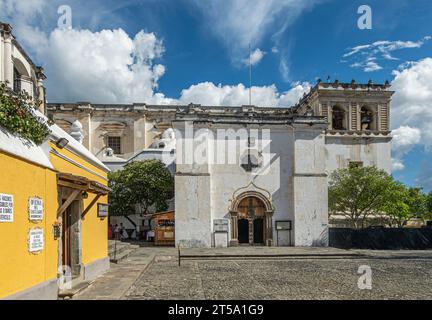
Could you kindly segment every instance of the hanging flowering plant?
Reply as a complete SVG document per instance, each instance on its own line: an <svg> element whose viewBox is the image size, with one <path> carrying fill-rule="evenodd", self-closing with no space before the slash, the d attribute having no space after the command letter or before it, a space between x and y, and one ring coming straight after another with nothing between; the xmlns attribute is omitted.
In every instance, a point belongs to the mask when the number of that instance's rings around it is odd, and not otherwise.
<svg viewBox="0 0 432 320"><path fill-rule="evenodd" d="M50 133L49 127L44 118L38 117L34 111L39 107L40 103L39 101L35 101L24 91L16 93L9 89L5 83L0 83L0 126L12 133L32 141L37 145L43 144L43 142Z"/></svg>

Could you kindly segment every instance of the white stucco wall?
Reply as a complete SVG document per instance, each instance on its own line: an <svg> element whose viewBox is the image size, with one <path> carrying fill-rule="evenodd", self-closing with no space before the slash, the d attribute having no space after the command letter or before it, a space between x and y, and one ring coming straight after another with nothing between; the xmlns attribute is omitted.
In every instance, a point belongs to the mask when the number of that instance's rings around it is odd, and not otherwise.
<svg viewBox="0 0 432 320"><path fill-rule="evenodd" d="M375 166L380 169L382 169L391 174L391 137L338 137L326 136L326 170L329 173L340 168L348 168L350 161L359 162L363 162L363 166Z"/></svg>
<svg viewBox="0 0 432 320"><path fill-rule="evenodd" d="M323 131L307 129L305 132L294 134L294 128L289 126L275 127L271 130L269 143L270 161L267 170L257 175L246 172L239 164L222 164L182 165L177 159L176 192L176 244L184 247L195 246L203 246L208 247L213 245L213 219L230 219L230 204L237 192L256 191L266 196L269 194L274 207L273 224L273 244L281 246L292 244L309 246L314 245L326 245L327 219L327 182L325 172L325 155ZM216 130L224 126L206 128L208 135L204 134L208 147L205 153L208 158L221 155L220 149L215 150L217 138ZM294 229L289 240L289 231L276 232L274 223L279 220L293 220ZM187 139L177 136L177 156L183 156L179 149ZM303 175L294 179L294 166L297 172ZM238 129L243 127L231 125L231 128ZM196 149L187 153L196 153ZM180 136L185 137L184 130ZM248 140L243 139L243 144Z"/></svg>
<svg viewBox="0 0 432 320"><path fill-rule="evenodd" d="M295 138L295 170L293 182L294 188L294 204L295 208L294 233L295 237L294 244L297 246L328 246L328 217L327 184L327 176L325 172L325 140L323 131L315 130L303 130L296 131Z"/></svg>

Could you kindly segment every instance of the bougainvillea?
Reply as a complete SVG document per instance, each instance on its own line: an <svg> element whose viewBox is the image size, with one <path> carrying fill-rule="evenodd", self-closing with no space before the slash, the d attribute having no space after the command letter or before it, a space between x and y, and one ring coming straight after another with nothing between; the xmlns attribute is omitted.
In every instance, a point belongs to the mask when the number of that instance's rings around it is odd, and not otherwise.
<svg viewBox="0 0 432 320"><path fill-rule="evenodd" d="M42 144L43 142L50 133L49 127L45 120L35 114L34 110L38 108L41 102L34 101L26 92L12 92L5 83L0 83L0 127L2 127L8 131L21 137L32 141L38 145Z"/></svg>

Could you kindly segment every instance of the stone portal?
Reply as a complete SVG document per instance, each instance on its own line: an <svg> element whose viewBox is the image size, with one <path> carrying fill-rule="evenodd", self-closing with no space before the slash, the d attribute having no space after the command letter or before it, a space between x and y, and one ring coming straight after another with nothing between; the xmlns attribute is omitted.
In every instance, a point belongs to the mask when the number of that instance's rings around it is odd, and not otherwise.
<svg viewBox="0 0 432 320"><path fill-rule="evenodd" d="M272 245L272 220L273 210L268 200L263 196L259 194L250 192L240 195L236 200L231 213L231 245L245 244L254 245Z"/></svg>

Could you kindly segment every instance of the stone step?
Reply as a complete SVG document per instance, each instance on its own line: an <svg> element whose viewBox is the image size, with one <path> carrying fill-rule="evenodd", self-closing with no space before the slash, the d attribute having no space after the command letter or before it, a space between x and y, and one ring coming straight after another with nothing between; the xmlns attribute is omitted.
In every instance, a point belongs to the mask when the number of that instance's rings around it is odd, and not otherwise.
<svg viewBox="0 0 432 320"><path fill-rule="evenodd" d="M116 264L128 258L130 254L134 251L135 251L136 248L129 248L125 250L118 254L116 254L115 258L110 256L110 262L112 263L116 263Z"/></svg>
<svg viewBox="0 0 432 320"><path fill-rule="evenodd" d="M136 249L140 247L139 245L135 245L125 242L120 242L120 241L116 244L118 245L109 245L108 251L110 255L115 253L114 252L115 250L117 254L120 253L125 250L130 249Z"/></svg>
<svg viewBox="0 0 432 320"><path fill-rule="evenodd" d="M112 254L113 256L115 251L117 255L118 254L130 248L131 246L128 244L126 244L118 243L116 247L115 246L111 247L109 247L108 252L111 257Z"/></svg>
<svg viewBox="0 0 432 320"><path fill-rule="evenodd" d="M72 284L72 288L59 291L58 298L61 299L65 300L70 299L75 295L87 288L91 283L92 282L86 281L79 281L77 282Z"/></svg>

